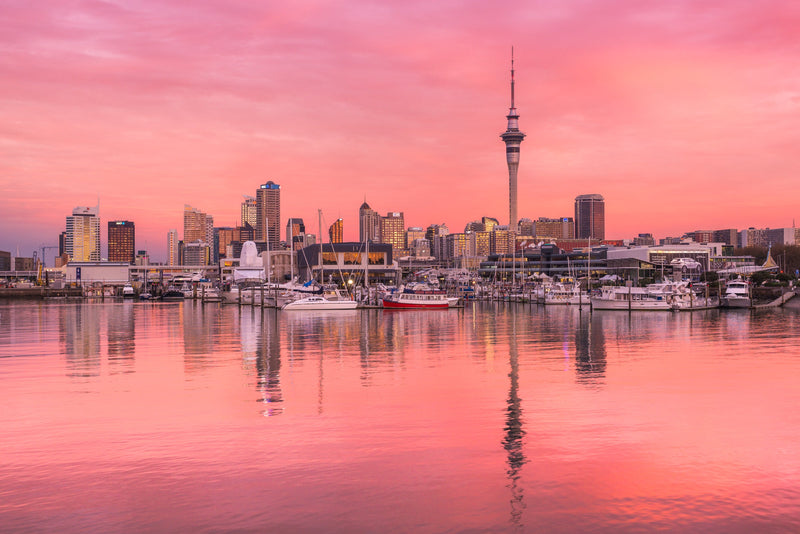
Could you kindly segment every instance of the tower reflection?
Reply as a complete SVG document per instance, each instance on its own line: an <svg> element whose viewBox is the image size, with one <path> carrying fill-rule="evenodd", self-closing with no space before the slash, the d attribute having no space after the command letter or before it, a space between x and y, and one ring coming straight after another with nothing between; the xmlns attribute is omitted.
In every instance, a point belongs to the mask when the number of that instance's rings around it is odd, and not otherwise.
<svg viewBox="0 0 800 534"><path fill-rule="evenodd" d="M524 491L520 482L522 466L526 463L523 447L523 440L525 433L522 423L522 416L521 399L519 395L519 353L517 341L516 314L512 314L512 329L509 341L510 382L509 393L507 400L505 434L502 442L507 455L507 475L511 492L510 507L510 523L517 529L523 529L522 517L525 506L524 501Z"/></svg>
<svg viewBox="0 0 800 534"><path fill-rule="evenodd" d="M578 325L575 331L575 348L576 352L575 367L578 382L599 385L603 383L607 363L606 344L603 324L603 320L609 317L609 315L581 313L578 319ZM611 315L611 319L617 318Z"/></svg>

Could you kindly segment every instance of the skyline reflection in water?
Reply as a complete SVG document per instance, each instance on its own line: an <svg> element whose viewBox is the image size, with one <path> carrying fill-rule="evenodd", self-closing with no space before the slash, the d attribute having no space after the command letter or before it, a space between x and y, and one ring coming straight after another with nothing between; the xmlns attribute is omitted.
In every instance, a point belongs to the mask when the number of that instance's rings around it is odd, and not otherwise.
<svg viewBox="0 0 800 534"><path fill-rule="evenodd" d="M392 312L377 310L309 314L192 303L72 302L0 303L0 385L7 401L2 415L4 462L0 467L0 523L6 531L196 530L371 531L458 531L495 532L672 530L706 532L799 530L800 449L798 314L789 312L616 313L505 304L482 304L459 310Z"/></svg>

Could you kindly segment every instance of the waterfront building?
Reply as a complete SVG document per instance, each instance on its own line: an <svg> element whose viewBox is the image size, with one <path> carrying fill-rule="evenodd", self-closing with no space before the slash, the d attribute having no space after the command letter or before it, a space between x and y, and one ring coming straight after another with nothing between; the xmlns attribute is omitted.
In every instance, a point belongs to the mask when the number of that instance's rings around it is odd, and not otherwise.
<svg viewBox="0 0 800 534"><path fill-rule="evenodd" d="M257 222L257 205L256 198L252 196L244 195L241 205L241 226L248 224L255 229Z"/></svg>
<svg viewBox="0 0 800 534"><path fill-rule="evenodd" d="M10 252L4 251L0 251L0 272L11 271L11 256Z"/></svg>
<svg viewBox="0 0 800 534"><path fill-rule="evenodd" d="M268 180L267 183L260 185L256 193L257 217L255 229L255 241L267 241L269 244L269 248L276 248L280 240L280 185Z"/></svg>
<svg viewBox="0 0 800 534"><path fill-rule="evenodd" d="M576 197L575 202L575 238L580 239L591 239L600 241L605 239L605 233L604 198L598 194L587 194Z"/></svg>
<svg viewBox="0 0 800 534"><path fill-rule="evenodd" d="M178 265L180 257L179 248L179 243L177 229L172 229L168 231L167 242L168 240L167 253L167 265Z"/></svg>
<svg viewBox="0 0 800 534"><path fill-rule="evenodd" d="M366 272L369 278L368 284L382 283L389 284L397 284L399 277L399 268L394 267L392 246L388 244L370 244L368 255L363 242L344 242L320 244L308 246L297 252L297 262L300 280L322 279L325 283L332 282L344 287L351 280L355 283L362 283Z"/></svg>
<svg viewBox="0 0 800 534"><path fill-rule="evenodd" d="M382 243L391 244L398 255L404 249L405 243L405 231L404 216L403 212L389 212L386 216L381 218L381 229L380 234Z"/></svg>
<svg viewBox="0 0 800 534"><path fill-rule="evenodd" d="M298 250L304 247L305 226L302 218L289 218L287 222L286 231L286 242L288 247L293 250Z"/></svg>
<svg viewBox="0 0 800 534"><path fill-rule="evenodd" d="M375 211L370 208L366 201L359 207L359 242L370 242L377 243L381 242L381 216Z"/></svg>
<svg viewBox="0 0 800 534"><path fill-rule="evenodd" d="M194 266L207 265L211 264L211 247L206 242L200 241L195 241L189 243L183 242L181 264Z"/></svg>
<svg viewBox="0 0 800 534"><path fill-rule="evenodd" d="M66 218L65 251L73 261L100 261L100 223L99 206L93 207L77 207L73 210L72 215Z"/></svg>
<svg viewBox="0 0 800 534"><path fill-rule="evenodd" d="M135 259L135 224L131 221L108 221L108 261L133 263Z"/></svg>
<svg viewBox="0 0 800 534"><path fill-rule="evenodd" d="M339 217L329 228L328 232L329 234L329 243L343 243L343 220Z"/></svg>
<svg viewBox="0 0 800 534"><path fill-rule="evenodd" d="M512 47L511 70L511 105L507 117L507 130L501 136L506 148L506 157L509 175L509 229L516 233L517 215L517 177L520 155L520 145L526 135L519 130L518 120L519 116L515 107L514 96L515 89L513 48Z"/></svg>

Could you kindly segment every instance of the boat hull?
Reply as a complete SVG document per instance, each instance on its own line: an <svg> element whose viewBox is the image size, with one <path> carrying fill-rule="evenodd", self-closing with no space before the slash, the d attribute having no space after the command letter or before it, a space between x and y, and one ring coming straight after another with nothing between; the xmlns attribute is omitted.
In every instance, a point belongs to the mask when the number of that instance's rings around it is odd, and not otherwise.
<svg viewBox="0 0 800 534"><path fill-rule="evenodd" d="M750 308L752 304L751 299L746 297L723 297L721 300L721 307L728 308Z"/></svg>
<svg viewBox="0 0 800 534"><path fill-rule="evenodd" d="M671 311L672 307L670 303L665 300L653 301L637 301L615 300L592 298L591 301L592 308L596 310L643 311Z"/></svg>
<svg viewBox="0 0 800 534"><path fill-rule="evenodd" d="M357 302L353 301L334 301L312 302L303 302L302 299L285 304L282 308L282 310L290 311L313 310L353 310L357 308Z"/></svg>
<svg viewBox="0 0 800 534"><path fill-rule="evenodd" d="M450 307L450 304L445 300L444 302L428 303L420 303L400 302L391 300L383 299L382 302L384 308L393 309L446 309Z"/></svg>

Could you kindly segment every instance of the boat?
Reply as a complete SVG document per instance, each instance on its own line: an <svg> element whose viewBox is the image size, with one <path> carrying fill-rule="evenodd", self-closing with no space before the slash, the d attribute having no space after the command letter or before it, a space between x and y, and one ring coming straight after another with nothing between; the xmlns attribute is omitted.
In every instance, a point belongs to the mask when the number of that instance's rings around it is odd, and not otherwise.
<svg viewBox="0 0 800 534"><path fill-rule="evenodd" d="M749 287L749 282L740 278L727 282L725 292L720 300L720 306L727 308L750 308L752 304Z"/></svg>
<svg viewBox="0 0 800 534"><path fill-rule="evenodd" d="M162 301L184 301L184 293L179 289L174 286L170 285L167 289L162 295Z"/></svg>
<svg viewBox="0 0 800 534"><path fill-rule="evenodd" d="M542 299L545 305L587 305L590 303L588 294L580 289L579 283L566 283L558 282L553 284L544 286L543 295Z"/></svg>
<svg viewBox="0 0 800 534"><path fill-rule="evenodd" d="M288 311L313 310L349 310L356 309L357 305L357 301L344 299L342 300L330 300L320 295L312 295L285 303L280 309Z"/></svg>
<svg viewBox="0 0 800 534"><path fill-rule="evenodd" d="M600 295L590 297L592 309L598 310L656 311L672 311L672 304L671 299L668 295L655 292L651 288L614 286L603 286L600 291Z"/></svg>
<svg viewBox="0 0 800 534"><path fill-rule="evenodd" d="M382 298L382 304L384 308L393 309L446 309L452 306L445 291L417 285L415 286L405 287L396 292L385 294Z"/></svg>
<svg viewBox="0 0 800 534"><path fill-rule="evenodd" d="M135 291L131 284L127 283L123 286L122 291L122 297L125 298L135 298Z"/></svg>

